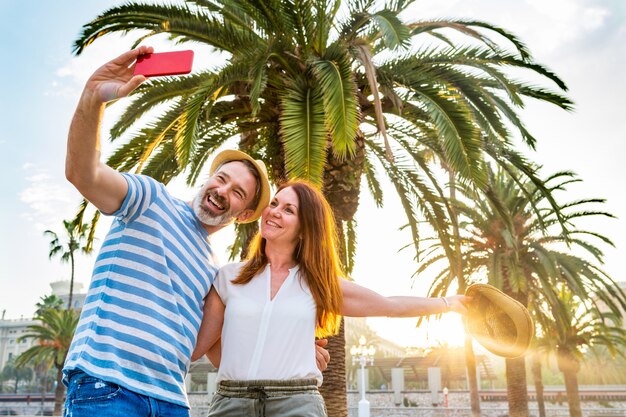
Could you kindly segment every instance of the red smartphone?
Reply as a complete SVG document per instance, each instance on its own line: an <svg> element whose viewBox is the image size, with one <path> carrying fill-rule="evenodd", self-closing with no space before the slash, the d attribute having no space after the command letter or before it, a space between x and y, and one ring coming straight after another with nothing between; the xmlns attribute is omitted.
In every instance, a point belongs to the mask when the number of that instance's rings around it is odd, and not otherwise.
<svg viewBox="0 0 626 417"><path fill-rule="evenodd" d="M137 59L134 70L135 75L141 74L147 77L183 74L191 73L194 54L192 50L185 50L179 51L140 55Z"/></svg>

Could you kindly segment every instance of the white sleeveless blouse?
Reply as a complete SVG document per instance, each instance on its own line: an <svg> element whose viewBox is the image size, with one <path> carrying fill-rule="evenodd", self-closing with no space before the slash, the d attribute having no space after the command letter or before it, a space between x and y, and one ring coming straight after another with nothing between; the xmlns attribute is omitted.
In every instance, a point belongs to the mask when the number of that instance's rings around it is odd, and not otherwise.
<svg viewBox="0 0 626 417"><path fill-rule="evenodd" d="M243 263L235 263L222 266L213 284L225 306L224 321L221 338L222 348L221 363L218 372L217 381L226 380L278 380L312 378L318 379L318 387L322 382L322 375L317 367L315 357L315 330L316 306L308 286L302 277L297 266L293 267L272 301L270 298L270 278L271 274L269 265L246 285L235 285L230 282L236 278Z"/></svg>

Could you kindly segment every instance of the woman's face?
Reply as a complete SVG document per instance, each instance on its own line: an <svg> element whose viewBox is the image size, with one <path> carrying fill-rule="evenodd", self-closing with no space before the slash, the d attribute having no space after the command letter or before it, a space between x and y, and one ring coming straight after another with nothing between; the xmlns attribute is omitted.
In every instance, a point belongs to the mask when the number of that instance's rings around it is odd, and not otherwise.
<svg viewBox="0 0 626 417"><path fill-rule="evenodd" d="M297 243L300 238L300 224L298 215L299 209L299 203L297 195L291 186L279 191L270 202L269 206L264 209L261 218L261 236L269 242Z"/></svg>

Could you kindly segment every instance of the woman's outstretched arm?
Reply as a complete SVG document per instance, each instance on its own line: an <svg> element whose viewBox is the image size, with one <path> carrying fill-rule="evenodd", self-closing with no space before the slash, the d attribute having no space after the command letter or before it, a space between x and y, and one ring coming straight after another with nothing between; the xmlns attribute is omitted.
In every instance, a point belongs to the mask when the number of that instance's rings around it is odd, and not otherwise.
<svg viewBox="0 0 626 417"><path fill-rule="evenodd" d="M386 297L346 279L342 279L341 283L343 295L342 315L353 317L375 317L379 316L396 317L412 317L451 312L462 314L467 312L466 305L471 299L463 295L458 295L436 298L405 296L394 296Z"/></svg>

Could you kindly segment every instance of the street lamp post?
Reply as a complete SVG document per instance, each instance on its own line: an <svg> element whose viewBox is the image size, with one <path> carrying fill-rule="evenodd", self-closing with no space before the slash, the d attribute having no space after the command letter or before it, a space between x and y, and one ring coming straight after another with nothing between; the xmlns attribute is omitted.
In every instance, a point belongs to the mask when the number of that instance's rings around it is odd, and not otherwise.
<svg viewBox="0 0 626 417"><path fill-rule="evenodd" d="M362 397L358 404L358 417L370 417L370 407L369 402L365 397L365 393L366 389L365 384L365 366L368 364L373 366L373 359L375 352L375 348L372 346L366 346L366 338L362 335L359 339L359 345L357 346L353 345L350 350L352 358L352 364L358 363L361 368L361 377Z"/></svg>

